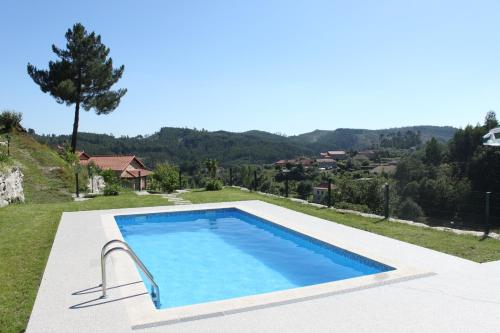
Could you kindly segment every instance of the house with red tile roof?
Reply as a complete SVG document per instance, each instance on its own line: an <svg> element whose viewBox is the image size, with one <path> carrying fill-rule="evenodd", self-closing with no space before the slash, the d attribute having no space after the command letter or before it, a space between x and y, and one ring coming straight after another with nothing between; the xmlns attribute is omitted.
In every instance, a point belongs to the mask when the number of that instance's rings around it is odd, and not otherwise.
<svg viewBox="0 0 500 333"><path fill-rule="evenodd" d="M318 185L313 187L313 194L314 202L319 203L321 202L323 198L327 195L328 191L329 184L327 183L321 183ZM337 186L333 184L330 184L330 189L333 190L337 188Z"/></svg>
<svg viewBox="0 0 500 333"><path fill-rule="evenodd" d="M319 158L321 159L316 159L317 166L322 169L330 170L331 169L336 169L337 165L335 160L330 158Z"/></svg>
<svg viewBox="0 0 500 333"><path fill-rule="evenodd" d="M134 155L104 156L91 156L83 151L78 153L79 155L79 161L81 165L86 166L90 164L96 165L98 167L103 170L110 170L114 171L124 184L130 185L133 189L142 190L146 187L146 177L152 173L143 163L141 160Z"/></svg>
<svg viewBox="0 0 500 333"><path fill-rule="evenodd" d="M347 158L347 154L345 151L341 150L336 150L338 151L328 151L327 153L330 158L337 160L342 160Z"/></svg>
<svg viewBox="0 0 500 333"><path fill-rule="evenodd" d="M280 160L274 163L278 167L282 168L286 167L287 164L294 165L302 165L302 166L307 168L312 166L314 162L314 160L306 157L299 157L299 158L287 160Z"/></svg>
<svg viewBox="0 0 500 333"><path fill-rule="evenodd" d="M285 167L288 162L288 160L280 160L276 162L275 161L275 165L282 168Z"/></svg>
<svg viewBox="0 0 500 333"><path fill-rule="evenodd" d="M335 151L329 151L321 153L320 152L320 157L323 159L327 159L342 160L347 159L347 157L348 157L346 152L342 150L337 150Z"/></svg>

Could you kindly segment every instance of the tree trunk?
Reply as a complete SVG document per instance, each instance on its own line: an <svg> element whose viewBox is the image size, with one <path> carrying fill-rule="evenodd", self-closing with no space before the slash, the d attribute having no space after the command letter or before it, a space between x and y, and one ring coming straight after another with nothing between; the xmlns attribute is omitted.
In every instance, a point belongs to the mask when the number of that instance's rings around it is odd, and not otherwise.
<svg viewBox="0 0 500 333"><path fill-rule="evenodd" d="M77 100L75 106L75 111L73 129L71 143L71 150L73 154L76 152L77 138L79 122L80 101L81 99L81 70L80 70L78 78L78 88L77 86L78 91ZM79 178L78 171L75 171L75 192L77 199L79 196ZM79 164L79 159L75 162Z"/></svg>
<svg viewBox="0 0 500 333"><path fill-rule="evenodd" d="M77 101L75 107L75 111L73 129L71 143L71 149L72 153L76 153L77 137L79 122L79 115L80 105L80 101Z"/></svg>
<svg viewBox="0 0 500 333"><path fill-rule="evenodd" d="M76 151L77 137L79 121L79 115L80 101L77 101L75 107L75 112L73 128L71 143L71 149L72 153L75 153ZM75 192L77 199L79 196L79 177L78 172L75 172ZM76 161L77 164L80 161Z"/></svg>

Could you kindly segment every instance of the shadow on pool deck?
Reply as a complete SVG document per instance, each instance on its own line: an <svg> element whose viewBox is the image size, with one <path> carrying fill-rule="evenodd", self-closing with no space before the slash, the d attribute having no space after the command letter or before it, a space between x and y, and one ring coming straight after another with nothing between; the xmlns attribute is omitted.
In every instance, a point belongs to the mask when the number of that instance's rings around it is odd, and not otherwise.
<svg viewBox="0 0 500 333"><path fill-rule="evenodd" d="M99 285L78 291L77 291L71 294L74 295L81 295L94 293L98 292L102 292L102 284L99 284ZM132 282L119 285L111 287L108 287L107 290L114 289L139 283L141 283L144 281L134 281L136 282Z"/></svg>
<svg viewBox="0 0 500 333"><path fill-rule="evenodd" d="M128 296L109 300L105 299L104 299L100 297L80 303L74 305L69 307L69 309L79 309L102 305L109 303L117 302L118 301L135 297L146 295L149 293L145 292ZM102 302L94 303L96 301L100 301ZM89 304L92 303L94 304Z"/></svg>
<svg viewBox="0 0 500 333"><path fill-rule="evenodd" d="M79 309L102 305L109 303L117 302L118 301L148 294L147 291L143 293L139 293L123 297L117 298L112 299L99 297L76 304L69 307L69 309ZM88 288L72 293L73 296L78 296L96 293L102 293L102 285L98 285L93 287ZM137 281L114 286L107 288L108 290L115 289L136 284L143 282L141 281Z"/></svg>

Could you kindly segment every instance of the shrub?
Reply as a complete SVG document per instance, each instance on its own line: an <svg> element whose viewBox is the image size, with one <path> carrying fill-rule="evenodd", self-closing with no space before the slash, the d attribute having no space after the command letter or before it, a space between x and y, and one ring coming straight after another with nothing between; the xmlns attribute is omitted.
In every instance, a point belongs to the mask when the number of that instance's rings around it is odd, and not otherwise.
<svg viewBox="0 0 500 333"><path fill-rule="evenodd" d="M107 183L103 191L104 196L115 196L119 194L119 192L120 188L118 184L111 184Z"/></svg>
<svg viewBox="0 0 500 333"><path fill-rule="evenodd" d="M152 181L153 179L153 184L155 184L164 192L171 192L178 187L179 174L177 170L174 166L167 163L161 163L155 166L154 172L151 176Z"/></svg>
<svg viewBox="0 0 500 333"><path fill-rule="evenodd" d="M3 111L0 115L0 127L2 127L6 130L11 130L15 128L19 128L22 118L22 113L18 112L10 111Z"/></svg>
<svg viewBox="0 0 500 333"><path fill-rule="evenodd" d="M398 216L401 218L420 222L425 222L425 215L421 207L415 202L411 199L407 197L401 204L399 208L399 212Z"/></svg>
<svg viewBox="0 0 500 333"><path fill-rule="evenodd" d="M334 207L340 209L345 209L352 210L364 213L370 213L372 212L368 206L366 205L360 204L356 204L345 202L339 202L335 203Z"/></svg>
<svg viewBox="0 0 500 333"><path fill-rule="evenodd" d="M303 182L299 182L297 186L297 192L300 198L306 200L312 192L312 185L311 183L306 181L301 181Z"/></svg>
<svg viewBox="0 0 500 333"><path fill-rule="evenodd" d="M6 164L10 161L10 157L5 153L4 152L0 152L0 163L2 164Z"/></svg>
<svg viewBox="0 0 500 333"><path fill-rule="evenodd" d="M103 194L106 196L114 196L119 194L120 190L119 179L116 173L110 169L106 169L108 170L104 170L100 171L100 175L103 177L105 184L104 191L103 189Z"/></svg>
<svg viewBox="0 0 500 333"><path fill-rule="evenodd" d="M62 159L63 159L68 163L73 166L78 164L79 166L79 158L77 154L72 152L71 148L69 145L65 144L62 149L58 151L58 152Z"/></svg>
<svg viewBox="0 0 500 333"><path fill-rule="evenodd" d="M220 180L216 179L211 179L207 181L205 185L207 191L217 191L222 190L223 186L222 182Z"/></svg>
<svg viewBox="0 0 500 333"><path fill-rule="evenodd" d="M262 192L270 193L273 185L271 181L267 180L260 184L260 186L259 190Z"/></svg>
<svg viewBox="0 0 500 333"><path fill-rule="evenodd" d="M109 169L108 169L100 172L100 174L103 178L106 184L118 184L118 178L116 174L113 170Z"/></svg>

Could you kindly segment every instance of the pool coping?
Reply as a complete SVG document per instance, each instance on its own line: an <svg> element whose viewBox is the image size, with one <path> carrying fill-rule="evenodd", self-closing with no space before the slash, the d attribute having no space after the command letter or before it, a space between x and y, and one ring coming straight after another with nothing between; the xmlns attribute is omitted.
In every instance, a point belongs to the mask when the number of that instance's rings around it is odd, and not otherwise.
<svg viewBox="0 0 500 333"><path fill-rule="evenodd" d="M298 212L289 210L289 214L297 215L297 220L309 219L312 225L298 223L272 213L255 209L244 201L236 202L158 207L129 213L125 215L138 215L152 213L162 213L212 209L235 208L269 221L275 224L373 260L395 268L391 271L320 284L237 298L164 309L156 309L150 297L140 297L128 298L120 290L132 329L139 329L227 315L269 307L326 297L409 280L434 275L431 271L421 269L399 262L392 257L383 256L357 244L355 240L339 240L333 235L322 233L314 228L314 223L334 223ZM110 268L119 277L131 281L142 281L140 274L131 260L125 256L113 256ZM100 214L101 222L106 240L123 239L114 217L125 214L121 213ZM145 283L139 283L135 288L139 294L147 294ZM169 291L161 290L163 294Z"/></svg>

